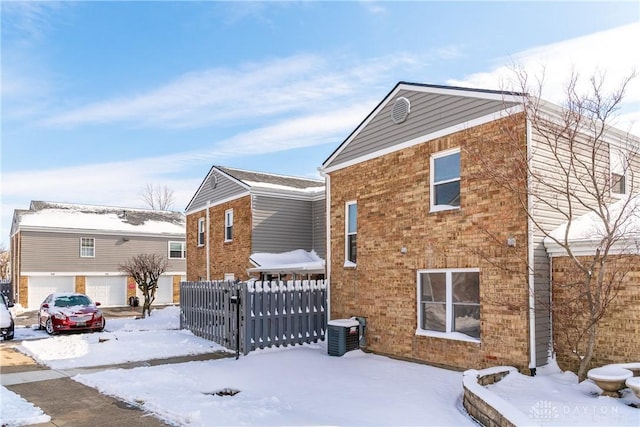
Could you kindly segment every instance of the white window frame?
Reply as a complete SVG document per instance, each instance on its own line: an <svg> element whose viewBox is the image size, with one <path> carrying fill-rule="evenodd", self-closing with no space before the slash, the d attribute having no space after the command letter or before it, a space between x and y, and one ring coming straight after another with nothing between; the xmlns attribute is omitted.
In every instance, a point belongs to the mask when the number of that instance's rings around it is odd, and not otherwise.
<svg viewBox="0 0 640 427"><path fill-rule="evenodd" d="M430 212L436 212L450 210L459 210L461 206L447 205L435 205L436 197L435 186L455 182L461 183L461 170L457 178L455 178L435 182L435 160L455 154L460 154L460 147L452 149L446 150L435 153L430 156ZM461 194L461 184L460 186L460 196Z"/></svg>
<svg viewBox="0 0 640 427"><path fill-rule="evenodd" d="M204 246L205 242L205 218L203 217L198 219L198 242L197 246L201 247Z"/></svg>
<svg viewBox="0 0 640 427"><path fill-rule="evenodd" d="M95 249L96 247L95 242L95 238L93 237L80 237L80 257L83 258L95 258ZM86 246L85 244L85 240L86 242L91 241L91 246ZM84 250L88 250L91 249L91 254L86 254Z"/></svg>
<svg viewBox="0 0 640 427"><path fill-rule="evenodd" d="M628 169L626 156L620 148L610 146L609 155L610 176L611 190L611 195L615 197L621 197L629 193L627 173ZM614 191L614 174L621 176L623 191L621 192Z"/></svg>
<svg viewBox="0 0 640 427"><path fill-rule="evenodd" d="M169 241L168 244L168 253L167 255L168 259L186 259L186 243L183 241ZM179 257L172 257L171 254L171 245L173 244L180 244L181 246L181 256Z"/></svg>
<svg viewBox="0 0 640 427"><path fill-rule="evenodd" d="M480 273L479 268L455 268L451 269L422 269L417 271L416 276L417 315L418 324L416 330L416 335L434 337L468 342L481 343L480 339L468 335L457 331L453 331L453 289L451 277L452 273ZM421 294L421 281L420 276L424 273L444 273L446 276L446 323L445 332L422 329L423 320L423 316ZM477 304L481 307L480 300Z"/></svg>
<svg viewBox="0 0 640 427"><path fill-rule="evenodd" d="M233 230L234 220L233 209L229 209L225 211L225 220L224 237L224 241L227 242L233 241Z"/></svg>
<svg viewBox="0 0 640 427"><path fill-rule="evenodd" d="M344 267L355 267L357 263L357 228L357 201L354 200L345 202L345 253ZM351 221L350 213L350 209L351 205L356 207L355 220L355 231L351 232L349 229L349 225ZM351 261L350 240L350 236L354 235L356 236L356 242L355 261Z"/></svg>

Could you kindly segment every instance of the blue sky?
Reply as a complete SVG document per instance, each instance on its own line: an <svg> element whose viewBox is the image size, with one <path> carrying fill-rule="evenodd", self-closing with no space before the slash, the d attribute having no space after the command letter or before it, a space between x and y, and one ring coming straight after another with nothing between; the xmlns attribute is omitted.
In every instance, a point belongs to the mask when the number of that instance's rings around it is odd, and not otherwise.
<svg viewBox="0 0 640 427"><path fill-rule="evenodd" d="M640 5L636 2L371 2L23 2L1 1L1 102L1 181L2 215L0 242L8 246L12 210L28 208L30 199L143 208L140 192L148 184L167 186L175 191L175 210L183 210L212 164L283 174L318 177L317 168L399 81L499 89L508 65L516 61L535 74L542 64L546 67L545 98L560 101L562 84L573 66L586 76L599 68L612 83L636 67L640 70ZM619 125L640 135L640 106L640 86L636 80L630 88Z"/></svg>

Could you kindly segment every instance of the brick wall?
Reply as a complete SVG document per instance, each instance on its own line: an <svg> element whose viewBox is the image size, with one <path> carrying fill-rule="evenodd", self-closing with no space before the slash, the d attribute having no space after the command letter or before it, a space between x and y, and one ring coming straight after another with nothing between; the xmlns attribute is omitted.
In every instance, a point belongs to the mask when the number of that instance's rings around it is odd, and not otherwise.
<svg viewBox="0 0 640 427"><path fill-rule="evenodd" d="M225 273L233 273L236 279L247 280L248 276L246 270L251 267L249 260L251 252L251 229L252 225L251 196L245 196L220 205L209 207L209 240L210 276L211 280L219 280L224 278ZM201 278L206 278L206 241L204 246L198 246L198 218L207 218L204 210L187 216L187 281L197 281ZM229 242L224 242L225 222L225 212L229 209L234 209L233 240Z"/></svg>
<svg viewBox="0 0 640 427"><path fill-rule="evenodd" d="M612 363L640 362L640 256L626 256L620 255L611 257L609 272L626 273L617 287L617 294L607 310L606 314L600 322L598 328L594 356L588 369ZM581 276L573 262L567 257L553 258L553 265L552 269L554 306L566 307L570 298L568 292L567 284L576 282ZM563 324L554 312L554 348L559 366L564 370L577 371L579 363L572 351L564 345L563 334L570 332ZM571 316L570 326L577 324L584 324L585 319ZM588 257L578 257L582 262L587 261Z"/></svg>
<svg viewBox="0 0 640 427"><path fill-rule="evenodd" d="M524 369L528 366L528 302L526 258L527 254L527 221L512 195L499 186L491 176L492 170L509 171L517 164L517 157L511 154L502 127L508 126L525 140L525 120L515 121L500 120L395 152L330 173L331 217L331 318L367 316L367 347L374 352L461 369L508 365ZM481 343L476 343L416 335L417 321L417 269L480 268ZM430 213L430 154L457 147L461 148L461 209ZM356 200L358 204L357 268L344 268L345 201ZM506 247L508 237L516 237L517 247ZM406 255L399 252L402 247L408 248Z"/></svg>
<svg viewBox="0 0 640 427"><path fill-rule="evenodd" d="M75 276L75 292L86 294L86 277L84 276Z"/></svg>

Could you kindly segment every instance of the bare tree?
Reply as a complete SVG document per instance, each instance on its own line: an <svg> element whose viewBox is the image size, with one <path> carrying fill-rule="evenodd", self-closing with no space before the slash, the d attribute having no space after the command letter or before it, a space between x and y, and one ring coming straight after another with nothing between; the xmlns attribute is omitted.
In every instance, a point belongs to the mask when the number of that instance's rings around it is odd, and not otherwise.
<svg viewBox="0 0 640 427"><path fill-rule="evenodd" d="M119 266L119 270L124 273L133 278L141 292L143 293L144 301L142 307L142 317L144 318L151 313L151 305L155 299L155 295L158 285L159 278L166 270L168 262L161 254L140 254L134 256L125 263Z"/></svg>
<svg viewBox="0 0 640 427"><path fill-rule="evenodd" d="M141 192L140 196L147 206L155 210L171 210L174 203L174 191L165 186L158 185L157 187L152 184L147 184Z"/></svg>
<svg viewBox="0 0 640 427"><path fill-rule="evenodd" d="M581 77L573 71L565 86L564 101L561 107L543 101L540 96L544 85L544 75L537 79L531 91L526 71L515 68L523 113L506 116L503 128L505 144L503 152L516 155L508 160L512 168L498 168L488 163L482 169L490 174L492 179L512 194L533 227L536 234L560 249L568 263L561 277L554 277L552 302L548 297L536 299L538 304L545 304L552 314L554 329L554 344L556 351L573 355L579 379L584 381L595 352L599 325L612 306L623 282L631 270L638 267L638 257L628 257L625 253L637 251L628 237L640 232L631 229L640 210L635 185L634 173L640 159L640 143L628 134L612 129L629 83L636 77L635 71L621 81L618 87L612 90L605 90L605 77L598 73L589 77L587 90L580 92ZM591 252L581 251L573 245L577 234L590 241L593 248ZM534 140L527 143L522 131L523 116L530 127ZM586 230L578 218L588 214L591 226ZM486 161L478 154L473 161ZM533 267L528 260L527 270L532 271ZM555 224L549 223L549 218L556 218ZM565 224L558 229L559 221Z"/></svg>
<svg viewBox="0 0 640 427"><path fill-rule="evenodd" d="M0 245L0 279L8 279L10 275L10 252L6 249L4 245Z"/></svg>

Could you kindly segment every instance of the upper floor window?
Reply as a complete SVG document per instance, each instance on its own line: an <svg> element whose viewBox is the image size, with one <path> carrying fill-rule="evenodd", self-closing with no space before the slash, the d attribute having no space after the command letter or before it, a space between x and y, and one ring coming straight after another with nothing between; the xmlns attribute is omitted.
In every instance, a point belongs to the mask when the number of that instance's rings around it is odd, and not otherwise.
<svg viewBox="0 0 640 427"><path fill-rule="evenodd" d="M480 304L479 269L452 269L450 270L418 270L418 298L419 302L418 313L418 332L441 334L447 335L452 338L463 338L467 337L480 339Z"/></svg>
<svg viewBox="0 0 640 427"><path fill-rule="evenodd" d="M225 211L225 241L229 241L233 240L233 209L230 209Z"/></svg>
<svg viewBox="0 0 640 427"><path fill-rule="evenodd" d="M186 259L186 247L185 242L177 242L169 241L168 243L169 251L169 259Z"/></svg>
<svg viewBox="0 0 640 427"><path fill-rule="evenodd" d="M198 221L198 246L203 246L205 242L205 218L199 218Z"/></svg>
<svg viewBox="0 0 640 427"><path fill-rule="evenodd" d="M357 201L346 202L346 209L345 232L346 236L345 243L345 265L351 264L355 266L357 258Z"/></svg>
<svg viewBox="0 0 640 427"><path fill-rule="evenodd" d="M90 237L81 237L80 242L80 257L95 257L95 239Z"/></svg>
<svg viewBox="0 0 640 427"><path fill-rule="evenodd" d="M614 148L610 148L610 154L611 192L614 194L622 195L627 193L626 181L627 160L621 150Z"/></svg>
<svg viewBox="0 0 640 427"><path fill-rule="evenodd" d="M430 160L431 182L431 211L435 211L460 208L460 151L458 147L457 149L444 151L432 155Z"/></svg>

